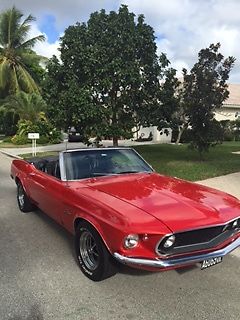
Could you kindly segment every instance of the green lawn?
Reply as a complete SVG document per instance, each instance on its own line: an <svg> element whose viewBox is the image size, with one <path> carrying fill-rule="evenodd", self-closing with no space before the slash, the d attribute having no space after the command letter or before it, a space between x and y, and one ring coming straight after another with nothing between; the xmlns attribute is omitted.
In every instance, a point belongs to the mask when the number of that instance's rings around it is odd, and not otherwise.
<svg viewBox="0 0 240 320"><path fill-rule="evenodd" d="M153 167L156 171L160 173L193 181L201 180L217 176L240 171L240 154L232 154L233 151L240 151L240 142L225 142L225 143L210 149L210 152L205 155L205 161L200 161L196 152L189 149L187 145L172 145L166 144L148 145L136 146L135 148ZM53 155L58 154L55 152L48 152L44 153L39 153L38 156ZM25 155L22 157L31 157L31 154Z"/></svg>
<svg viewBox="0 0 240 320"><path fill-rule="evenodd" d="M32 145L32 144L16 145L13 144L9 142L3 142L5 141L1 142L0 143L0 148L20 148L31 147Z"/></svg>
<svg viewBox="0 0 240 320"><path fill-rule="evenodd" d="M205 161L200 161L196 152L189 149L187 145L169 145L165 144L157 145L150 145L138 146L134 148L153 166L156 171L160 173L193 181L201 180L217 176L240 171L240 154L232 154L233 151L240 151L240 142L226 142L222 144L210 149L209 153L205 154Z"/></svg>
<svg viewBox="0 0 240 320"><path fill-rule="evenodd" d="M0 142L0 149L3 148L25 148L30 147L33 145L30 143L22 145L18 145L8 142L2 141L4 142ZM49 143L47 144L48 143L42 144L38 144L37 142L37 146L45 146L50 145Z"/></svg>
<svg viewBox="0 0 240 320"><path fill-rule="evenodd" d="M55 156L60 152L52 151L53 152L49 151L47 152L37 152L36 157L40 157L38 158L42 157L53 156ZM33 158L32 153L28 153L26 154L19 154L19 156L25 159L32 158Z"/></svg>

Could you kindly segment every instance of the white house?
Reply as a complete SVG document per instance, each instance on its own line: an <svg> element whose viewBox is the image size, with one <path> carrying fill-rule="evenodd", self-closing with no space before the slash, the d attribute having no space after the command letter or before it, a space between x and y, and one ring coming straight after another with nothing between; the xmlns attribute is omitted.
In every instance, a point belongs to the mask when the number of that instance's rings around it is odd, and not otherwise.
<svg viewBox="0 0 240 320"><path fill-rule="evenodd" d="M228 98L220 109L216 110L215 115L216 120L220 121L223 120L233 120L240 119L240 84L229 84L228 87L229 92L229 96ZM167 134L166 134L164 129L163 128L160 132L155 125L150 127L141 127L139 131L138 132L134 134L134 139L140 138L140 137L144 138L148 138L150 133L152 133L152 140L161 143L170 143L171 141L172 133L172 129L168 129L169 133Z"/></svg>
<svg viewBox="0 0 240 320"><path fill-rule="evenodd" d="M163 129L159 131L157 128L157 126L151 126L149 127L140 127L140 130L136 133L134 133L134 139L143 138L143 139L148 138L151 133L152 135L152 141L162 143L169 143L171 142L172 134L172 130L168 128L166 134L165 130L166 131L165 129Z"/></svg>
<svg viewBox="0 0 240 320"><path fill-rule="evenodd" d="M216 110L215 115L216 120L220 121L223 120L233 120L240 119L240 84L228 84L228 89L230 93L228 98L220 109Z"/></svg>

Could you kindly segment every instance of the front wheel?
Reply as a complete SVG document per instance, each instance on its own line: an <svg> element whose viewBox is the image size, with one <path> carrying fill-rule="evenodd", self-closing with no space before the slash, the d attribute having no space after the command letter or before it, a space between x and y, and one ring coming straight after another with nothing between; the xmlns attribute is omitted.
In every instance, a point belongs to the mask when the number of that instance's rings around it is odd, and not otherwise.
<svg viewBox="0 0 240 320"><path fill-rule="evenodd" d="M100 281L105 279L115 274L117 270L116 265L97 231L88 223L83 221L78 224L75 237L75 248L78 261L81 271L90 279L94 281Z"/></svg>
<svg viewBox="0 0 240 320"><path fill-rule="evenodd" d="M19 209L23 212L29 212L34 210L35 208L35 207L31 202L31 201L27 195L25 191L21 182L17 182L17 198Z"/></svg>

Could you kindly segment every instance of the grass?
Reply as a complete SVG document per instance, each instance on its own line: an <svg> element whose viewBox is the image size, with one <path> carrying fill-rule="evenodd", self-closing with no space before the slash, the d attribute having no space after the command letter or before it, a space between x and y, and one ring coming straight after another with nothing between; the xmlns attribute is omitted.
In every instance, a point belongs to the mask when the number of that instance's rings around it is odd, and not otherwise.
<svg viewBox="0 0 240 320"><path fill-rule="evenodd" d="M206 179L212 177L218 176L240 171L240 154L232 154L233 151L240 151L240 142L227 142L210 149L209 153L205 154L205 161L200 161L196 151L190 150L187 145L169 145L165 144L159 145L154 145L136 146L135 148L153 167L158 172L166 175L175 176L184 179L194 181Z"/></svg>
<svg viewBox="0 0 240 320"><path fill-rule="evenodd" d="M47 152L40 152L36 154L36 157L43 157L54 156L58 154L60 152L52 151L53 152L49 151ZM32 156L33 158L32 153L29 153L25 154L19 154L19 156L25 159L32 158Z"/></svg>
<svg viewBox="0 0 240 320"><path fill-rule="evenodd" d="M0 148L21 148L30 147L33 145L31 144L17 145L13 145L15 144L8 142L3 142L5 141L1 142L0 143Z"/></svg>
<svg viewBox="0 0 240 320"><path fill-rule="evenodd" d="M32 147L32 144L30 143L25 144L21 145L17 145L10 142L7 142L3 141L1 142L0 143L0 149L3 148L23 148ZM37 146L44 146L51 145L50 143L40 144L37 143Z"/></svg>
<svg viewBox="0 0 240 320"><path fill-rule="evenodd" d="M174 145L164 144L148 145L136 146L135 148L149 164L151 164L156 171L162 174L173 176L192 181L196 181L240 171L240 154L231 154L235 151L240 151L240 142L227 142L210 149L209 153L205 154L205 161L200 161L198 155L195 151L189 149L187 145ZM39 156L45 156L56 155L58 152L46 152L37 154ZM32 157L32 154L25 154L21 157L27 158Z"/></svg>

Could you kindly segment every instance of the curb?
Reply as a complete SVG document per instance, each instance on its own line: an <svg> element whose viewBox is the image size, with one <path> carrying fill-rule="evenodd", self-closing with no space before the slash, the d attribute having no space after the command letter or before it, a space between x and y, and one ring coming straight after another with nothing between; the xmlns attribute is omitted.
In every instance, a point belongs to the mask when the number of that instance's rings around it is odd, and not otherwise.
<svg viewBox="0 0 240 320"><path fill-rule="evenodd" d="M0 152L5 155L9 157L17 159L21 159L22 161L23 158L19 156L11 154L11 153L4 151L1 149Z"/></svg>

